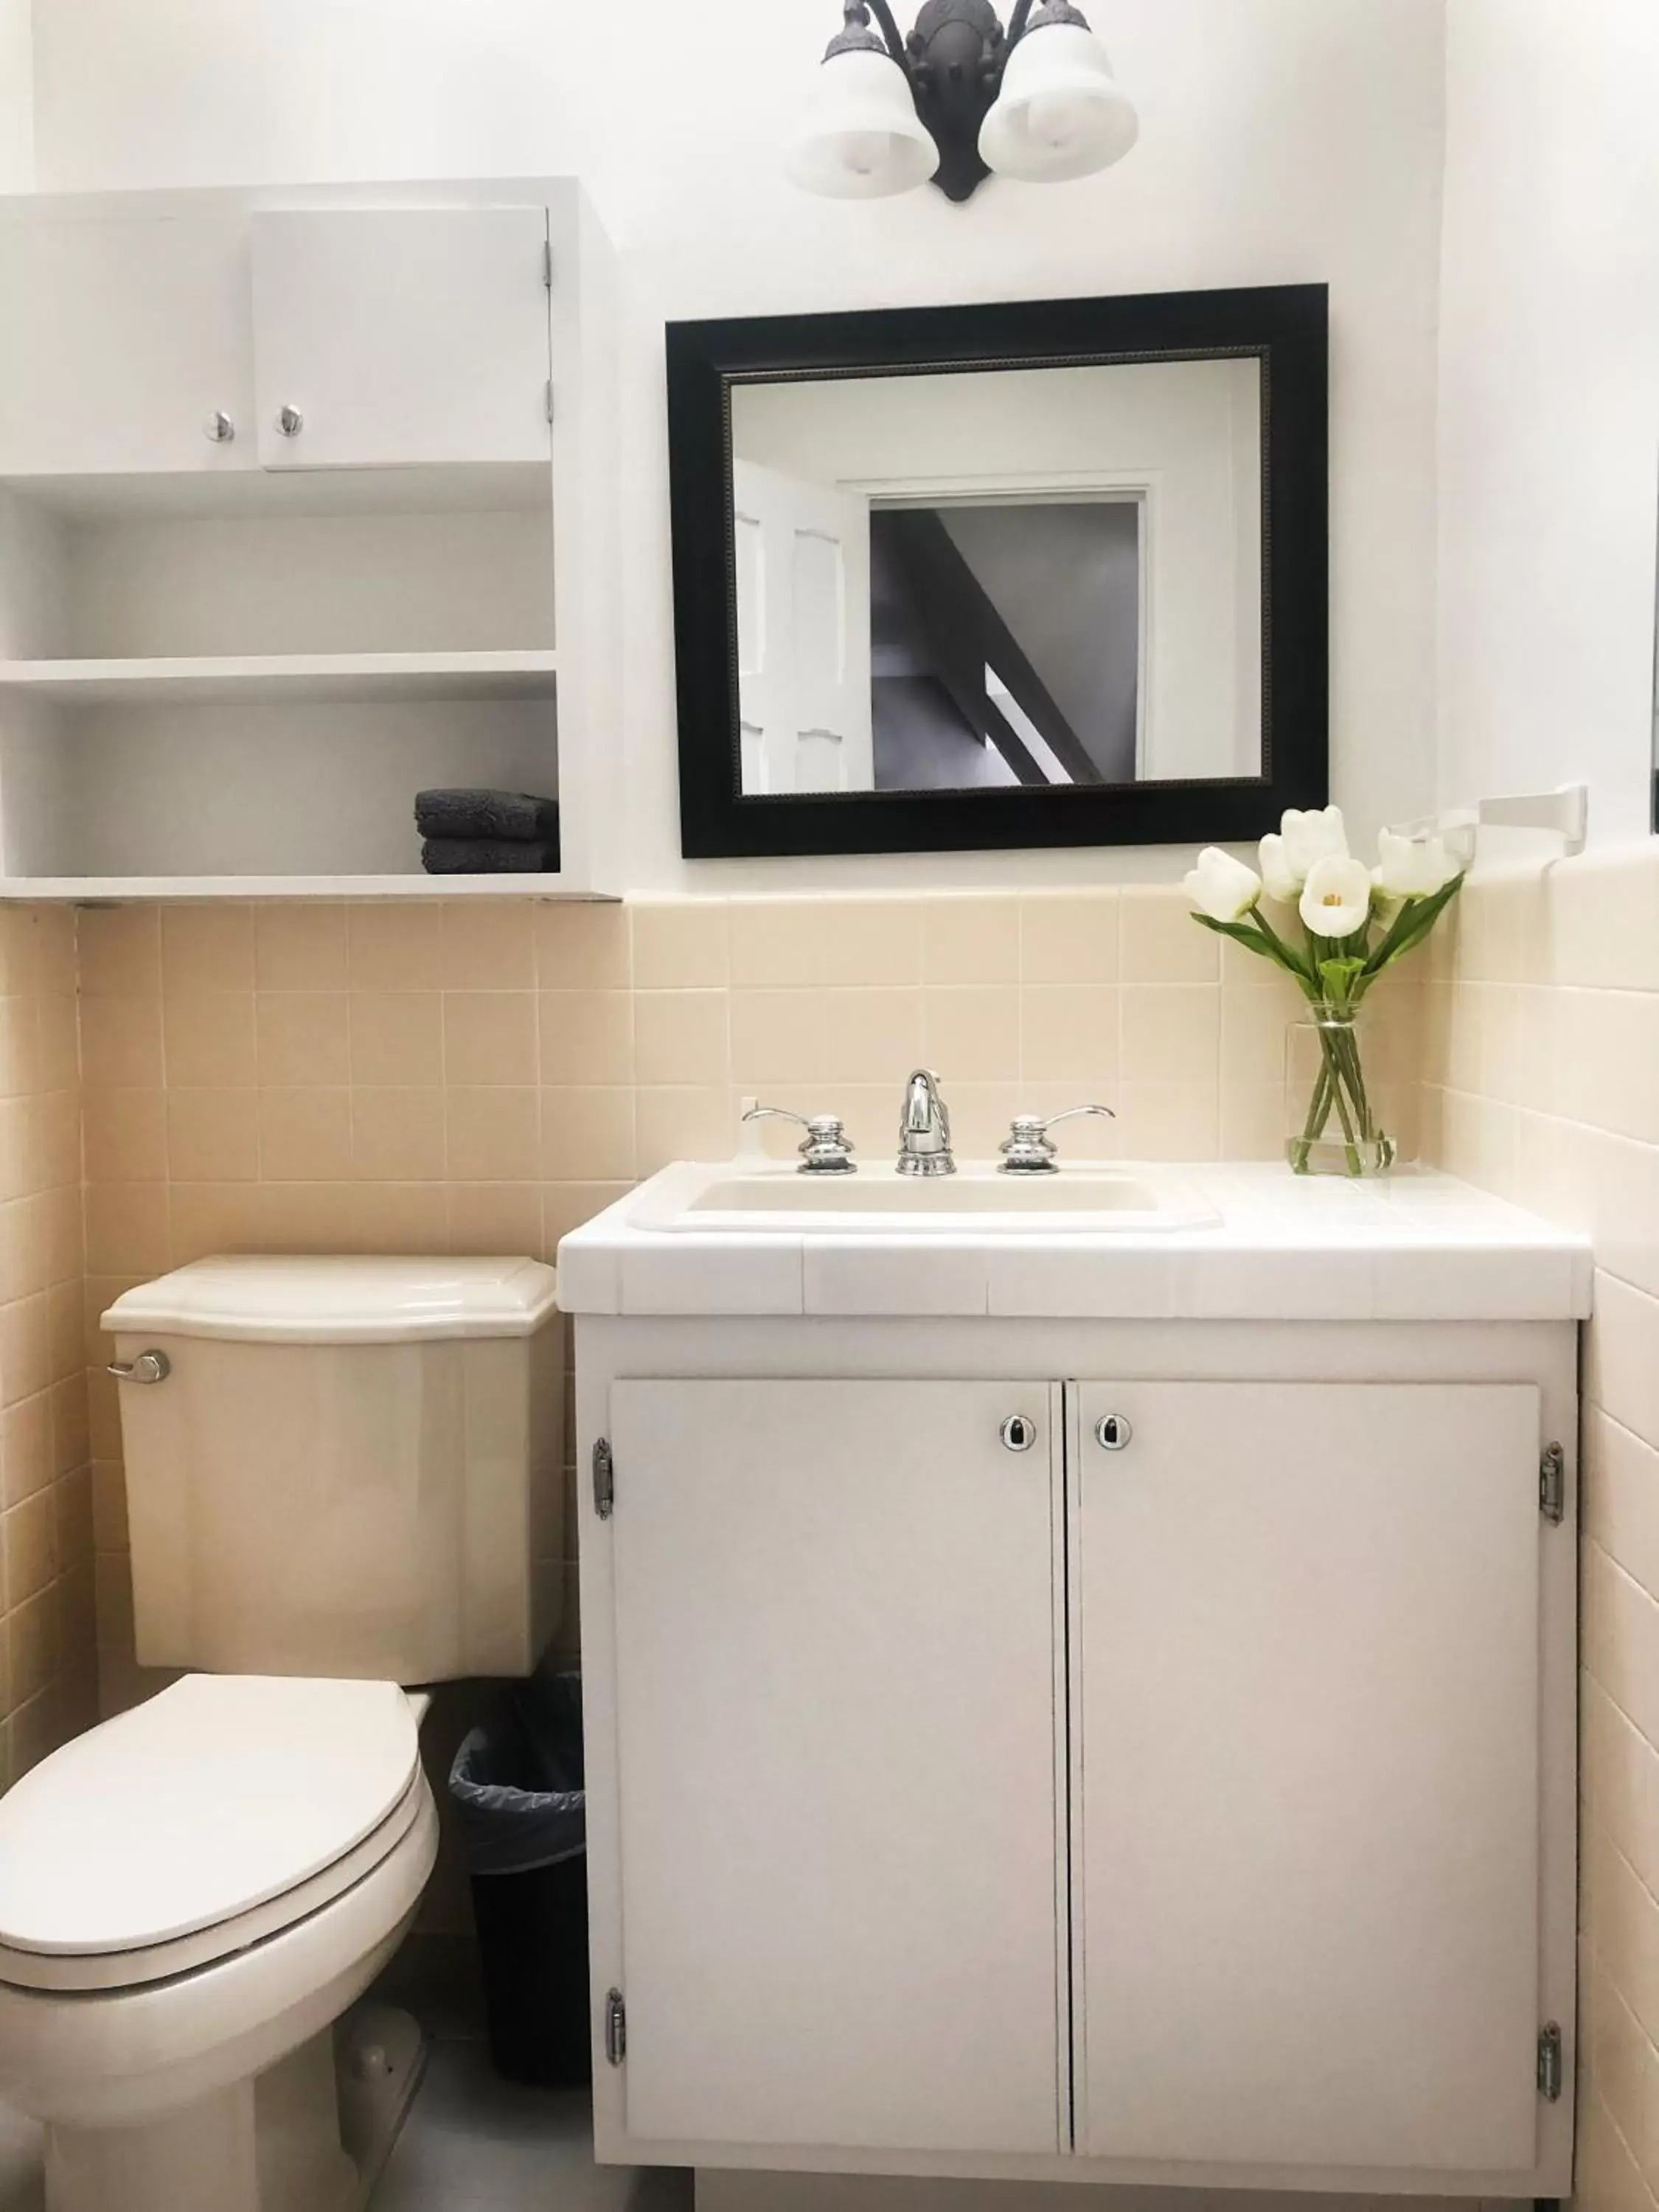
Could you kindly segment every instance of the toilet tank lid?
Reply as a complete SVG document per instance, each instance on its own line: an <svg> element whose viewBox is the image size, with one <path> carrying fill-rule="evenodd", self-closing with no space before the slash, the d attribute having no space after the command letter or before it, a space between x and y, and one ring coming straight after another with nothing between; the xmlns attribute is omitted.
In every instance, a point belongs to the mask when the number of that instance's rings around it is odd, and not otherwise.
<svg viewBox="0 0 1659 2212"><path fill-rule="evenodd" d="M288 1255L204 1258L125 1292L103 1313L102 1328L121 1334L150 1331L179 1336L293 1343L383 1343L525 1336L543 1327L553 1311L556 1276L552 1267L524 1257L492 1258Z"/></svg>

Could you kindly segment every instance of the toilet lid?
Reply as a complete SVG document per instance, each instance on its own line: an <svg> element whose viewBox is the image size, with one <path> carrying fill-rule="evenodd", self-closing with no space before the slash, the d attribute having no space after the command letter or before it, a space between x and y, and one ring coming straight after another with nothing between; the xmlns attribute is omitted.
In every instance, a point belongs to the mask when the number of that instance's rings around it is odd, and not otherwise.
<svg viewBox="0 0 1659 2212"><path fill-rule="evenodd" d="M40 1954L89 1955L137 1949L215 1926L295 1888L354 1848L386 1820L407 1794L419 1763L416 1717L401 1687L380 1682L193 1675L65 1746L21 1779L0 1804L0 1948Z"/></svg>

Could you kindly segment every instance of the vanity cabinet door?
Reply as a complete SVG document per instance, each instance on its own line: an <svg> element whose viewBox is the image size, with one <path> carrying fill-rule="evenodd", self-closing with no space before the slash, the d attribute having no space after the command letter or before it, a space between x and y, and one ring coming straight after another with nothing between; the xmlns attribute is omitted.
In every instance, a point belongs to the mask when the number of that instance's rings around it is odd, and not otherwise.
<svg viewBox="0 0 1659 2212"><path fill-rule="evenodd" d="M1074 1705L1079 1937L1079 2149L1102 2157L1284 2166L1516 2170L1534 2163L1539 1929L1539 1399L1530 1386L1133 1383L1079 1389Z"/></svg>
<svg viewBox="0 0 1659 2212"><path fill-rule="evenodd" d="M1044 1383L726 1380L618 1382L611 1392L627 2134L653 2144L813 2145L863 2150L1054 2153L1060 2146L1062 1960L1056 1677L1059 1391ZM1011 1415L1027 1422L1009 1449L1000 1431Z"/></svg>
<svg viewBox="0 0 1659 2212"><path fill-rule="evenodd" d="M251 220L259 460L275 469L454 463L547 462L551 453L546 397L550 361L545 209L511 208L255 212Z"/></svg>

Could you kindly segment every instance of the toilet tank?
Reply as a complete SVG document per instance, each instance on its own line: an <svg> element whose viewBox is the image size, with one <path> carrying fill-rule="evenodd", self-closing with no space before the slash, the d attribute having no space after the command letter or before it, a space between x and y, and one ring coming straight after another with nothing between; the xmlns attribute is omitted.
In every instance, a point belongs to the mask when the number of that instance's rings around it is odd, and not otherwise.
<svg viewBox="0 0 1659 2212"><path fill-rule="evenodd" d="M380 1679L410 1685L456 1677L528 1674L557 1628L562 1585L562 1359L551 1268L529 1260L287 1257L205 1259L123 1294L103 1316L118 1364L136 1369L118 1384L126 1480L137 1657L142 1663L206 1671Z"/></svg>

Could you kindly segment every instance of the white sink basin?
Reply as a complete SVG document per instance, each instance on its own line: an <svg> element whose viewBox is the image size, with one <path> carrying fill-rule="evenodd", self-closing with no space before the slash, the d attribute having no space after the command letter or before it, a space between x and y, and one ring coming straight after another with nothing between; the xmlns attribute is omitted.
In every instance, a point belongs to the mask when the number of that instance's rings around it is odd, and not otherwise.
<svg viewBox="0 0 1659 2212"><path fill-rule="evenodd" d="M954 1176L932 1178L901 1177L890 1164L863 1164L854 1173L809 1175L783 1163L682 1165L655 1179L635 1200L629 1218L634 1226L647 1231L893 1236L1145 1233L1205 1225L1218 1218L1214 1208L1176 1172L1155 1169L1066 1168L1049 1176L1010 1176L987 1162L961 1162Z"/></svg>

